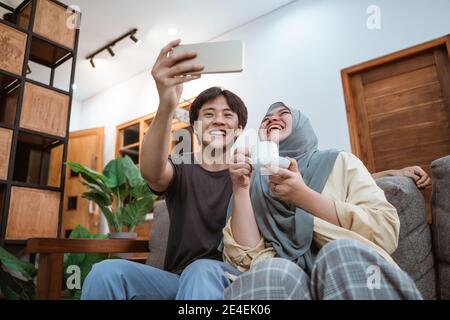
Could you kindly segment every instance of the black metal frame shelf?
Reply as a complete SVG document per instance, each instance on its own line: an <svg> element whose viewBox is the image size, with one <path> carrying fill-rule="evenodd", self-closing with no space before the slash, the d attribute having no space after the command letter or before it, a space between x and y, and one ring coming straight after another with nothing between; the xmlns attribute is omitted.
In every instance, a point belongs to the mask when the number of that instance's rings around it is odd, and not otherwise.
<svg viewBox="0 0 450 320"><path fill-rule="evenodd" d="M19 84L21 80L21 77L5 70L0 69L0 93L1 93L6 90L10 90L8 89L13 86L15 83ZM6 80L4 83L4 79Z"/></svg>
<svg viewBox="0 0 450 320"><path fill-rule="evenodd" d="M27 29L23 28L24 27L19 26L16 24L6 20L2 18L0 18L0 23L2 23L10 27L22 32L27 33ZM1 0L0 3L1 4L2 4Z"/></svg>
<svg viewBox="0 0 450 320"><path fill-rule="evenodd" d="M31 7L28 28L26 29L0 18L1 23L27 34L27 38L21 75L15 75L4 70L0 70L0 87L5 89L7 84L12 85L16 80L19 87L19 95L15 115L14 124L0 122L0 127L9 129L13 131L7 178L7 180L0 180L0 186L5 189L3 210L0 214L0 244L25 245L25 240L5 240L11 196L11 190L13 186L59 192L60 196L58 216L58 236L60 238L63 207L67 156L70 116L72 104L73 89L79 37L79 29L75 29L75 40L73 49L68 48L33 32L34 23L36 12L37 0L25 0L15 8L5 5L0 0L0 6L16 14L27 5L31 3ZM69 96L68 114L66 121L67 125L64 138L57 136L20 127L20 121L25 88L27 82L38 85L56 92L64 94ZM18 144L24 135L37 137L46 143L40 144L40 148L54 148L62 145L62 166L59 175L59 187L48 186L41 184L21 182L13 179ZM68 91L55 88L53 84L55 69L72 58ZM30 61L43 65L51 69L49 84L30 79L27 74L27 68ZM48 0L66 9L69 7L55 0ZM38 49L49 56L39 58ZM77 12L80 18L82 13ZM2 86L2 80L6 84Z"/></svg>
<svg viewBox="0 0 450 320"><path fill-rule="evenodd" d="M30 28L26 29L6 20L0 18L0 22L22 32L27 33L28 37L31 37L31 46L28 60L46 67L50 69L50 79L47 85L53 89L57 89L53 87L55 71L60 66L74 57L76 46L72 49L57 43L45 37L33 32L34 16L32 21L30 16L29 27ZM4 7L16 14L24 7L35 0L25 0L15 9L6 5L2 6L2 2L0 0L0 6ZM69 7L53 0L49 0L67 9ZM36 82L46 84L37 80ZM35 11L34 7L33 11Z"/></svg>
<svg viewBox="0 0 450 320"><path fill-rule="evenodd" d="M62 191L60 187L55 187L42 185L40 184L26 183L18 181L13 181L9 184L12 186L30 188L28 189L46 190L51 191L60 192Z"/></svg>

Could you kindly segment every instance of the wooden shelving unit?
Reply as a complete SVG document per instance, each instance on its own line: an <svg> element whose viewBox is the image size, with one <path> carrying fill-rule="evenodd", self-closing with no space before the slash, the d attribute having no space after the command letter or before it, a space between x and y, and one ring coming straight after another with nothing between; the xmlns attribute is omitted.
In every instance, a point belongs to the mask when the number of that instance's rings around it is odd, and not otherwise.
<svg viewBox="0 0 450 320"><path fill-rule="evenodd" d="M0 245L9 244L24 244L26 239L33 237L59 237L60 233L63 204L65 168L63 164L66 160L70 116L79 32L77 27L81 14L54 0L29 0L22 2L17 8L12 8L0 1L2 15L0 21ZM53 82L56 68L67 62L71 63L70 79L67 90L62 90L55 87ZM29 79L30 70L29 66L30 61L50 68L50 78L44 83ZM74 21L75 25L69 25L67 21ZM5 9L8 14L4 16Z"/></svg>

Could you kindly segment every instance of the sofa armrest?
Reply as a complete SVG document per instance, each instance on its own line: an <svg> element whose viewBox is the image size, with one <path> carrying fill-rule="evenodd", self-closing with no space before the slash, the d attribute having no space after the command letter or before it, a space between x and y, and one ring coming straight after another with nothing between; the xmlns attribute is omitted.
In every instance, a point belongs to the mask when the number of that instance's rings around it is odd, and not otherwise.
<svg viewBox="0 0 450 320"><path fill-rule="evenodd" d="M397 210L400 221L400 226L399 243L397 249L392 255L393 258L402 269L409 274L416 284L424 299L436 299L436 287L434 261L430 228L427 222L424 198L412 179L402 176L391 176L382 178L376 180L377 185L383 189L387 199Z"/></svg>
<svg viewBox="0 0 450 320"><path fill-rule="evenodd" d="M439 298L444 299L450 299L450 212L450 156L446 156L432 162L431 166L433 187L431 199L431 203L433 216L432 226L434 249L437 265L437 269L438 283L437 290Z"/></svg>

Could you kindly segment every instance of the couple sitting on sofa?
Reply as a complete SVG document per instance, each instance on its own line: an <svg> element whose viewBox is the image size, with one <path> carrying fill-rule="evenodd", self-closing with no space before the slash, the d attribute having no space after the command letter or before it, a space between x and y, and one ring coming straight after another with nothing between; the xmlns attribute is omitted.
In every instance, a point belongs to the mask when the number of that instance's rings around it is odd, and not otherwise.
<svg viewBox="0 0 450 320"><path fill-rule="evenodd" d="M400 299L421 299L420 295L412 279L395 264L390 255L397 247L399 224L397 213L359 159L348 153L332 150L318 151L316 136L306 116L282 103L275 103L269 109L261 124L262 139L273 140L278 143L281 156L290 158L290 166L286 169L271 167L273 174L266 176L253 169L247 150L237 150L230 165L225 162L223 152L245 126L247 119L247 110L241 99L229 91L215 87L205 90L193 102L190 111L190 122L201 139L202 149L199 153L168 157L170 133L173 116L182 92L182 84L201 76L181 76L190 72L202 70L200 65L176 65L180 61L193 58L196 53L188 52L172 54L172 49L180 43L176 40L163 48L152 70L160 98L157 114L144 140L141 172L155 193L165 195L171 221L164 270L124 260L107 260L95 265L83 284L82 299ZM410 168L396 174L411 175L419 187L429 184L429 177L417 168Z"/></svg>

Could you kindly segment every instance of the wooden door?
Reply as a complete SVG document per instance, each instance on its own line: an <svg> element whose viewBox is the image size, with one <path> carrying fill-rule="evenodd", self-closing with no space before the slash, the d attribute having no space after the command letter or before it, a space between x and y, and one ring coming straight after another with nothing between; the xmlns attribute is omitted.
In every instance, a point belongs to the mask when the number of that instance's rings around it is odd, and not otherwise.
<svg viewBox="0 0 450 320"><path fill-rule="evenodd" d="M81 195L86 189L81 183L80 177L67 168L66 175L64 202L61 237L63 238L68 237L70 231L78 225L85 227L92 233L99 233L99 212L97 207L92 203L81 197ZM101 172L103 167L103 150L104 128L95 128L85 130L70 132L69 139L67 161L78 162L95 170Z"/></svg>
<svg viewBox="0 0 450 320"><path fill-rule="evenodd" d="M450 36L447 36L343 70L342 75L352 150L365 164L372 173L392 169L399 169L407 166L418 165L422 167L430 174L430 165L433 160L450 154ZM427 202L429 202L432 187L428 187L424 192Z"/></svg>

